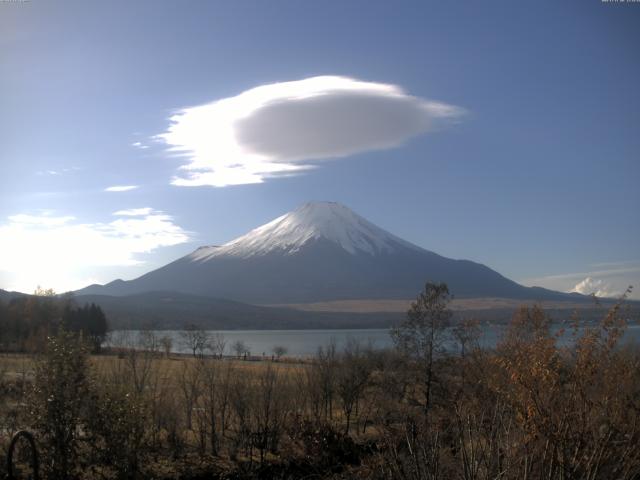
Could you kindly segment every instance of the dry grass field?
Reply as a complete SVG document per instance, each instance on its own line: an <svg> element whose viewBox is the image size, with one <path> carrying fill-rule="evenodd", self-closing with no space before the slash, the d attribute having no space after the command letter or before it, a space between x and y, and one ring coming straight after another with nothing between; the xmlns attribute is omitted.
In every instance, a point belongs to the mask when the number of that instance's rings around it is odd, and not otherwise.
<svg viewBox="0 0 640 480"><path fill-rule="evenodd" d="M45 478L134 478L323 479L370 478L381 480L459 478L467 479L576 478L636 480L640 472L640 353L635 347L618 345L626 323L615 308L597 324L574 330L574 346L559 346L548 316L539 308L521 308L497 348L486 350L478 345L479 324L470 322L454 329L463 355L447 355L440 349L443 331L434 320L448 311L433 307L418 328L405 325L397 337L397 350L376 351L352 341L340 352L329 346L310 359L259 360L166 354L156 348L122 349L99 355L88 355L78 335L63 333L50 338L46 354L0 354L0 449L6 449L12 432L26 428L36 436Z"/></svg>
<svg viewBox="0 0 640 480"><path fill-rule="evenodd" d="M286 307L302 311L321 312L372 313L403 313L408 310L413 300L407 299L360 299L358 300L341 300L322 302L267 305L275 307ZM593 304L589 302L555 301L542 301L499 298L462 298L453 299L449 305L451 310L463 312L469 311L507 309L514 311L522 304L536 304L545 309L551 309L573 311L593 308ZM614 301L604 301L609 305L615 303Z"/></svg>

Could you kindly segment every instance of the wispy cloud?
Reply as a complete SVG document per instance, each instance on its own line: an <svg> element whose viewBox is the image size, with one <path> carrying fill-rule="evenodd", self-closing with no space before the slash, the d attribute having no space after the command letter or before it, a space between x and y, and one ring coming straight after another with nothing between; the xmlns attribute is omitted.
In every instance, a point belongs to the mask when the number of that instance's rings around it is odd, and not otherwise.
<svg viewBox="0 0 640 480"><path fill-rule="evenodd" d="M141 149L146 149L150 148L149 145L143 144L142 142L138 141L137 141L130 144L134 147Z"/></svg>
<svg viewBox="0 0 640 480"><path fill-rule="evenodd" d="M223 186L264 182L268 178L296 174L317 167L319 160L339 158L362 152L399 146L412 137L437 128L444 123L459 119L465 112L462 108L409 95L396 85L360 81L352 78L334 76L321 76L302 80L264 85L246 91L234 97L226 98L207 104L183 109L171 117L169 129L156 137L168 145L171 150L189 159L171 183L181 186Z"/></svg>
<svg viewBox="0 0 640 480"><path fill-rule="evenodd" d="M40 215L17 214L8 217L10 222L16 225L37 225L45 227L61 226L69 223L76 218L72 216L60 216L62 217L49 216L49 214L44 213Z"/></svg>
<svg viewBox="0 0 640 480"><path fill-rule="evenodd" d="M141 265L139 254L148 253L164 247L185 243L190 239L189 233L176 224L171 216L159 211L139 209L138 215L121 218L105 223L82 223L72 216L63 216L19 214L8 217L6 221L0 224L0 271L9 272L13 277L18 278L17 284L32 284L54 285L59 284L62 278L72 278L74 272L100 267Z"/></svg>
<svg viewBox="0 0 640 480"><path fill-rule="evenodd" d="M591 271L570 273L557 274L540 277L530 278L523 280L528 283L530 283L538 281L543 282L551 280L569 280L582 279L589 276L595 276L599 277L608 276L612 276L630 273L640 273L640 265L632 265L630 266L621 266L617 268L595 270Z"/></svg>
<svg viewBox="0 0 640 480"><path fill-rule="evenodd" d="M64 167L66 168L40 170L35 173L38 175L44 175L57 176L76 171L81 170L81 168L79 167Z"/></svg>
<svg viewBox="0 0 640 480"><path fill-rule="evenodd" d="M134 190L139 188L139 186L135 185L118 185L116 186L112 186L105 188L104 192L124 192Z"/></svg>
<svg viewBox="0 0 640 480"><path fill-rule="evenodd" d="M145 207L143 208L137 208L121 210L117 211L112 214L115 216L143 216L150 215L153 211L153 209L149 207Z"/></svg>
<svg viewBox="0 0 640 480"><path fill-rule="evenodd" d="M636 260L629 260L625 261L603 262L598 263L594 263L589 266L596 268L611 267L618 267L623 266L627 268L632 265L636 265L640 269L640 261Z"/></svg>

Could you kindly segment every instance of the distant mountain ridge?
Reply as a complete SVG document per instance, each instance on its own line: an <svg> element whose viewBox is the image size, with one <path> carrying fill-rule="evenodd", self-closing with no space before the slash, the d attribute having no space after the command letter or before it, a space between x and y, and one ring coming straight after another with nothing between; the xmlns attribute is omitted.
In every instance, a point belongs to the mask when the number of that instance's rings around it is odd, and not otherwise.
<svg viewBox="0 0 640 480"><path fill-rule="evenodd" d="M28 296L27 294L19 292L12 291L8 291L0 289L0 301L8 302L9 301L15 298L18 298Z"/></svg>
<svg viewBox="0 0 640 480"><path fill-rule="evenodd" d="M202 328L217 330L276 330L388 328L406 316L407 301L378 301L378 308L363 301L349 301L324 304L305 304L281 306L268 306L253 305L209 297L202 297L176 292L163 292L157 291L124 296L92 295L77 295L71 298L78 306L94 303L100 306L107 316L109 328L114 330L129 329L178 330L191 323ZM480 298L476 299L455 300L451 305L455 321L465 318L472 318L493 323L503 323L508 321L520 302L531 303L526 300L513 300ZM590 321L601 319L604 310L586 302L563 301L546 301L541 304L555 320L568 319L576 310L580 310L580 319ZM12 300L27 299L32 295L0 290L0 303L8 303ZM628 302L633 316L637 316L640 311L640 302ZM614 300L603 300L602 306L609 309L613 304Z"/></svg>
<svg viewBox="0 0 640 480"><path fill-rule="evenodd" d="M155 291L170 291L193 295L213 297L254 304L281 304L356 299L413 299L427 281L445 282L456 297L495 297L536 300L574 300L586 297L538 288L524 287L483 265L467 260L455 260L444 257L403 240L373 224L341 204L330 202L311 202L221 246L199 248L192 253L156 270L130 281L117 280L105 285L92 285L76 292L79 296L90 294L122 296Z"/></svg>

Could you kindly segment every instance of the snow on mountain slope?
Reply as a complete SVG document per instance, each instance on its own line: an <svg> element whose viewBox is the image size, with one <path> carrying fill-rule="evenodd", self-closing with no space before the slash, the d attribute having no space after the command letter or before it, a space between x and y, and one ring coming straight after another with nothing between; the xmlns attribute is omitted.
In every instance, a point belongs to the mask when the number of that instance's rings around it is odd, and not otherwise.
<svg viewBox="0 0 640 480"><path fill-rule="evenodd" d="M217 247L203 247L188 255L130 281L115 281L104 286L92 285L77 294L128 295L160 291L226 299L253 304L279 304L362 299L412 299L424 287L425 281L445 282L457 298L479 298L559 299L570 298L566 294L525 287L514 282L485 266L471 261L450 259L407 242L374 225L338 203L315 202L306 204L224 245Z"/></svg>
<svg viewBox="0 0 640 480"><path fill-rule="evenodd" d="M242 258L265 255L276 250L286 254L293 254L310 241L322 239L332 242L351 254L363 253L374 255L384 252L392 253L401 248L422 249L391 234L364 219L343 205L333 202L311 202L303 205L295 210L251 231L247 234L221 246L199 248L188 257L195 262L204 262L220 256L230 256Z"/></svg>

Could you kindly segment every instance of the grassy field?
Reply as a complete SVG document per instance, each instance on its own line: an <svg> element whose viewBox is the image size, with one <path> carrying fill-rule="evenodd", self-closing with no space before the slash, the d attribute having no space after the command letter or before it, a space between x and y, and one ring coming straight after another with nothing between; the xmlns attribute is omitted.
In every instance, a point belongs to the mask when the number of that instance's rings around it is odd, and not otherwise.
<svg viewBox="0 0 640 480"><path fill-rule="evenodd" d="M482 350L476 341L480 326L472 321L455 329L455 337L465 354L451 357L440 352L440 329L407 330L406 342L393 351L376 351L352 341L340 352L328 347L311 359L249 360L162 354L159 350L130 349L99 355L87 355L79 338L69 333L51 339L46 354L0 354L0 448L6 449L11 433L26 428L34 433L41 453L43 472L50 478L247 478L316 478L320 479L369 478L382 480L455 478L474 479L568 478L637 479L640 470L640 351L617 344L626 323L615 311L605 316L599 325L575 330L576 342L571 348L558 345L547 315L540 308L522 308L496 349Z"/></svg>

